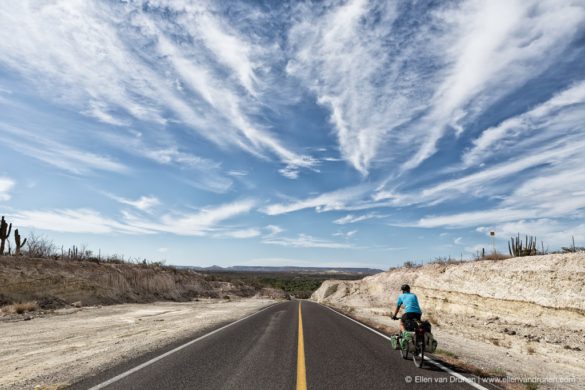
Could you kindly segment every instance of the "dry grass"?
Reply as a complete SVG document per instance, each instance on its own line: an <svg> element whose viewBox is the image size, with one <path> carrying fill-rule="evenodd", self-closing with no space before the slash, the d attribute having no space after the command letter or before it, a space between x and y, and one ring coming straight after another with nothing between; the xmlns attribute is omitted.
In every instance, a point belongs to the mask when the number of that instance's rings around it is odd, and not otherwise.
<svg viewBox="0 0 585 390"><path fill-rule="evenodd" d="M438 348L435 352L436 355L444 356L449 357L454 359L458 359L460 357L454 353L450 351Z"/></svg>
<svg viewBox="0 0 585 390"><path fill-rule="evenodd" d="M67 388L68 385L66 384L52 384L50 385L36 385L33 390L59 390Z"/></svg>
<svg viewBox="0 0 585 390"><path fill-rule="evenodd" d="M496 260L494 261L510 259L511 257L512 256L508 255L497 252L498 253L492 253L486 254L486 255L479 258L478 260Z"/></svg>
<svg viewBox="0 0 585 390"><path fill-rule="evenodd" d="M3 296L1 300L5 305L21 302L39 301L39 297L52 297L69 303L81 301L82 305L110 304L128 302L150 302L160 300L171 300L184 301L199 296L217 295L217 289L204 280L203 276L190 270L177 269L150 264L108 263L99 263L82 260L76 261L48 259L35 259L24 257L5 257L0 258L0 281Z"/></svg>
<svg viewBox="0 0 585 390"><path fill-rule="evenodd" d="M39 309L37 302L31 301L32 302L19 303L3 306L1 309L2 313L7 314L23 314L29 312L35 311Z"/></svg>

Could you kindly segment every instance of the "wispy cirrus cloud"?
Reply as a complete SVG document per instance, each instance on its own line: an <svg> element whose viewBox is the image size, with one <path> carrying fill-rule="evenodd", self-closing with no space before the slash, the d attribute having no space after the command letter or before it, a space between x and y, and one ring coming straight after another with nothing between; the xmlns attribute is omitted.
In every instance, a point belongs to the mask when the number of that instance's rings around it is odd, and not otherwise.
<svg viewBox="0 0 585 390"><path fill-rule="evenodd" d="M363 197L369 190L371 186L365 185L358 185L360 186L351 187L325 193L312 197L301 200L293 201L286 203L277 203L269 205L260 210L269 215L277 215L289 213L305 209L314 209L319 212L326 211L346 209L347 205Z"/></svg>
<svg viewBox="0 0 585 390"><path fill-rule="evenodd" d="M65 209L43 210L29 210L12 213L8 215L15 225L51 231L74 233L87 233L104 234L108 233L141 234L169 233L184 236L211 236L215 234L219 237L245 238L254 237L258 235L254 229L229 229L222 226L223 222L230 219L250 212L255 204L254 200L243 200L204 208L196 212L176 212L153 216L138 216L128 212L123 212L121 218L113 218L105 216L93 209ZM145 205L130 201L137 207ZM153 203L147 199L146 203Z"/></svg>
<svg viewBox="0 0 585 390"><path fill-rule="evenodd" d="M219 233L214 234L214 237L219 238L227 238L244 239L258 237L263 233L259 229L253 228L249 228L247 229L241 229L231 230Z"/></svg>
<svg viewBox="0 0 585 390"><path fill-rule="evenodd" d="M48 211L40 210L30 210L13 213L9 216L14 225L38 229L71 233L88 233L103 234L117 232L129 234L145 234L152 233L151 230L133 226L103 215L97 211L90 209L57 209Z"/></svg>
<svg viewBox="0 0 585 390"><path fill-rule="evenodd" d="M402 166L406 169L414 168L437 151L437 141L452 127L459 134L465 130L466 125L493 103L547 69L571 43L581 29L585 18L585 8L580 5L553 1L470 1L453 10L440 13L440 18L450 26L450 45L446 48L448 66L444 77L434 94L430 111L420 123L428 129L417 153Z"/></svg>
<svg viewBox="0 0 585 390"><path fill-rule="evenodd" d="M314 248L337 249L350 249L355 247L348 243L341 243L333 241L316 238L310 235L304 234L300 234L296 237L271 237L262 239L262 243L282 246L286 247L303 248Z"/></svg>
<svg viewBox="0 0 585 390"><path fill-rule="evenodd" d="M339 232L333 233L333 236L338 237L342 237L346 239L349 239L358 233L358 230L350 230L352 231L343 232Z"/></svg>
<svg viewBox="0 0 585 390"><path fill-rule="evenodd" d="M387 216L376 214L378 213L369 213L360 215L349 214L343 217L337 219L333 221L336 224L344 225L345 224L351 224L368 220L382 218L386 217Z"/></svg>
<svg viewBox="0 0 585 390"><path fill-rule="evenodd" d="M37 132L15 127L0 122L0 134L4 134L4 139L3 144L23 154L47 164L77 175L83 175L95 170L123 173L128 172L129 168L124 164L107 155L102 155L91 152L87 149L54 141L48 137L42 135Z"/></svg>
<svg viewBox="0 0 585 390"><path fill-rule="evenodd" d="M11 191L15 184L14 180L8 177L0 177L0 201L7 201L11 199L11 196L10 191Z"/></svg>
<svg viewBox="0 0 585 390"><path fill-rule="evenodd" d="M245 199L228 203L203 208L197 212L193 213L186 212L176 213L168 213L157 217L156 221L137 216L129 213L124 213L124 222L135 227L155 232L163 232L186 236L204 236L213 233L219 229L221 223L232 218L246 214L252 210L256 203L253 199Z"/></svg>
<svg viewBox="0 0 585 390"><path fill-rule="evenodd" d="M268 124L258 121L258 108L264 104L258 91L259 77L255 69L268 67L262 62L262 55L268 49L244 38L234 24L224 23L212 3L180 4L170 1L132 5L61 1L45 4L24 1L5 3L0 16L3 27L0 31L0 62L24 76L34 88L39 88L45 96L71 107L106 124L124 125L136 122L159 126L179 121L199 136L225 148L232 147L239 148L262 158L274 156L291 170L314 166L312 157L297 153L279 140ZM52 28L58 23L59 29Z"/></svg>
<svg viewBox="0 0 585 390"><path fill-rule="evenodd" d="M576 243L581 243L585 241L585 224L576 221L562 222L556 219L542 218L527 220L521 220L488 226L482 226L477 229L480 232L496 231L497 237L504 240L508 240L509 238L518 234L522 236L527 235L532 235L536 237L539 242L539 250L543 245L545 250L564 246L569 247L574 239Z"/></svg>
<svg viewBox="0 0 585 390"><path fill-rule="evenodd" d="M120 203L131 206L141 211L147 212L160 204L160 200L156 197L152 196L142 196L135 200L117 196L112 194L105 194L109 197L115 200Z"/></svg>
<svg viewBox="0 0 585 390"><path fill-rule="evenodd" d="M551 1L514 1L502 2L468 1L455 6L449 3L418 10L417 24L408 19L413 8L394 3L372 3L361 0L339 3L332 2L300 5L296 8L302 16L289 32L292 52L287 71L298 78L317 96L319 103L329 108L342 154L348 162L365 175L376 160L398 162L404 170L414 169L436 152L436 143L453 128L459 135L475 117L496 101L547 69L577 36L585 20L585 10L581 5ZM384 157L378 156L383 145Z"/></svg>
<svg viewBox="0 0 585 390"><path fill-rule="evenodd" d="M508 119L497 125L484 130L479 137L473 141L473 146L463 154L464 167L468 167L488 159L493 156L509 155L512 150L517 150L518 146L525 148L536 147L543 149L545 145L561 138L583 132L582 124L585 119L584 109L585 103L585 81L581 81L558 93L548 100L525 113Z"/></svg>
<svg viewBox="0 0 585 390"><path fill-rule="evenodd" d="M111 147L122 150L126 153L155 163L164 166L176 168L179 173L189 173L180 177L182 181L196 188L216 193L226 193L232 188L233 182L230 172L224 173L221 163L183 150L178 146L178 142L169 137L161 141L146 141L142 132L134 132L129 135L114 133L100 134L100 140L108 143Z"/></svg>

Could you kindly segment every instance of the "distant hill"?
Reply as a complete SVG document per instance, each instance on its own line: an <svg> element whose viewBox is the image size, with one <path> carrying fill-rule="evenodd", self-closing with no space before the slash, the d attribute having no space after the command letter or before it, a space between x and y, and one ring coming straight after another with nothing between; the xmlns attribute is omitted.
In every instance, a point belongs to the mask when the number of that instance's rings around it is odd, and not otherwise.
<svg viewBox="0 0 585 390"><path fill-rule="evenodd" d="M371 275L379 273L384 271L379 269L365 268L323 267L316 267L276 266L237 266L223 267L215 265L208 267L186 266L177 266L177 268L186 268L198 271L229 272L273 272L310 273L317 273L321 274L325 273L338 274L356 274Z"/></svg>

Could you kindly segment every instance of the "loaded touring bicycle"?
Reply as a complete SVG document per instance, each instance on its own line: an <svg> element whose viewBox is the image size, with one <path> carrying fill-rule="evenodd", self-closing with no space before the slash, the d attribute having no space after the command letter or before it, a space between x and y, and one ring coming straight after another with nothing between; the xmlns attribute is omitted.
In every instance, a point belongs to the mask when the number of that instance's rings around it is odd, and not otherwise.
<svg viewBox="0 0 585 390"><path fill-rule="evenodd" d="M431 332L431 324L427 321L422 321L414 319L407 319L404 324L405 330L399 334L391 337L391 344L393 349L400 350L401 354L404 359L409 359L409 355L411 356L414 363L419 368L423 367L425 353L434 353L437 347L437 343Z"/></svg>

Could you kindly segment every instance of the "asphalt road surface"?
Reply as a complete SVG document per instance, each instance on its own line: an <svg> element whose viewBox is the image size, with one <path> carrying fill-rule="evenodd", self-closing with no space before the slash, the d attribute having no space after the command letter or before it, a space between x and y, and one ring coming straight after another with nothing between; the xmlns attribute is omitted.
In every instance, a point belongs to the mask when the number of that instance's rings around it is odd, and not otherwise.
<svg viewBox="0 0 585 390"><path fill-rule="evenodd" d="M387 339L354 321L316 303L305 301L290 301L274 305L242 320L190 341L189 345L182 345L144 357L141 361L133 361L106 371L97 376L73 385L71 389L142 389L298 389L468 389L473 388L470 384L430 363L423 368L416 368L411 360L403 360L398 351L392 350Z"/></svg>

